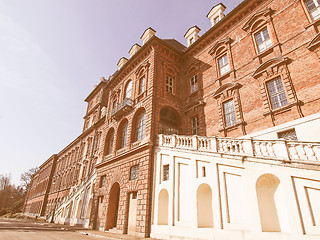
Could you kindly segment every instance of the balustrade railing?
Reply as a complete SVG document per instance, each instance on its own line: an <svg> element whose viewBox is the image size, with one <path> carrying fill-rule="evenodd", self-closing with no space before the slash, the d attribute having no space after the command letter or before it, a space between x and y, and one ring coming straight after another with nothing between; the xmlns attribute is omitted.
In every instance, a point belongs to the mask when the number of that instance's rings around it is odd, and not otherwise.
<svg viewBox="0 0 320 240"><path fill-rule="evenodd" d="M320 142L311 142L289 141L279 139L277 140L244 139L217 137L190 136L174 135L166 135L160 134L159 136L158 143L160 147L166 147L210 152L257 157L273 159L279 159L287 161L305 161L320 162Z"/></svg>
<svg viewBox="0 0 320 240"><path fill-rule="evenodd" d="M128 112L132 107L133 106L133 102L132 99L126 98L124 100L119 103L115 105L111 112L111 115L114 117L118 117L118 115L122 115L124 112Z"/></svg>

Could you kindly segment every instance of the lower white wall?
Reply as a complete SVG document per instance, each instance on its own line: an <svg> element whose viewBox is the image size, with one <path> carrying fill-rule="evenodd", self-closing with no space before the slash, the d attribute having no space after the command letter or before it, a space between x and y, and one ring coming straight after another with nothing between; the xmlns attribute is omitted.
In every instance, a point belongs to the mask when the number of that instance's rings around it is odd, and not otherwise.
<svg viewBox="0 0 320 240"><path fill-rule="evenodd" d="M303 166L310 169L304 169L280 162L260 159L256 162L254 158L243 159L239 156L223 155L185 150L171 149L162 147L157 149L155 154L154 189L151 237L162 239L207 239L242 240L271 239L275 240L292 239L296 240L305 239L320 239L320 181L319 166ZM169 179L164 181L163 170L164 165L169 165Z"/></svg>

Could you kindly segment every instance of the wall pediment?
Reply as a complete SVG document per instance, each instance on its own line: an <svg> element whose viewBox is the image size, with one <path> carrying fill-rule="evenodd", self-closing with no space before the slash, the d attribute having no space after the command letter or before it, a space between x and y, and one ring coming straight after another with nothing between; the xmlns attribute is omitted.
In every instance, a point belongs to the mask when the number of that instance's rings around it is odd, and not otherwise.
<svg viewBox="0 0 320 240"><path fill-rule="evenodd" d="M310 42L307 47L309 50L313 50L320 45L320 33L318 33Z"/></svg>
<svg viewBox="0 0 320 240"><path fill-rule="evenodd" d="M288 61L289 59L287 57L283 58L279 57L281 58L273 58L263 63L256 69L252 75L255 79L257 77L266 70L271 67L279 65Z"/></svg>
<svg viewBox="0 0 320 240"><path fill-rule="evenodd" d="M216 98L220 96L221 94L227 90L236 89L236 88L240 88L242 86L238 83L228 83L221 85L215 92L213 95L214 98Z"/></svg>
<svg viewBox="0 0 320 240"><path fill-rule="evenodd" d="M213 47L212 47L208 53L211 55L216 55L218 49L220 49L220 47L223 47L227 48L227 46L231 43L232 39L229 37L222 39L216 42Z"/></svg>
<svg viewBox="0 0 320 240"><path fill-rule="evenodd" d="M261 20L266 22L268 18L271 14L272 12L271 8L267 8L263 10L259 12L258 12L250 17L250 19L246 22L242 28L243 30L247 32L251 32L253 30L252 28L255 24L256 22L261 21Z"/></svg>

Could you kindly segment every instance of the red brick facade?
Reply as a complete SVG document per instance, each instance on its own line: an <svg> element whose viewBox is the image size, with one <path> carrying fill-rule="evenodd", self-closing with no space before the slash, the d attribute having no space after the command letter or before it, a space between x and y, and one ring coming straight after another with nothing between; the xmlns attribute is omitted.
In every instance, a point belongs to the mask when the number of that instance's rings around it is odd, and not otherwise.
<svg viewBox="0 0 320 240"><path fill-rule="evenodd" d="M320 107L319 42L319 19L315 21L311 19L303 1L279 0L268 1L256 0L245 0L225 17L187 48L176 41L163 39L153 36L115 73L107 80L103 79L87 98L88 105L83 132L79 137L57 155L56 167L52 179L53 183L50 188L46 214L50 213L57 203L68 195L72 186L76 186L87 180L94 172L94 165L97 175L94 189L94 199L90 219L91 228L109 229L114 228L123 233L128 233L129 195L135 193L137 202L135 234L147 236L150 234L153 160L153 147L158 133L193 135L238 137L317 113ZM138 166L138 179L132 179L130 174L133 166ZM105 185L100 184L105 177Z"/></svg>

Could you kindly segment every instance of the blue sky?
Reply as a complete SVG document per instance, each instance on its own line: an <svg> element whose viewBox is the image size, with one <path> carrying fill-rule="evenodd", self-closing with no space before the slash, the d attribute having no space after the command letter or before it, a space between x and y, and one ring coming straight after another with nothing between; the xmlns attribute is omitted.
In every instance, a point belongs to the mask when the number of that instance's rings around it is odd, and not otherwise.
<svg viewBox="0 0 320 240"><path fill-rule="evenodd" d="M61 150L81 133L86 106L84 100L101 78L111 76L117 68L116 64L121 57L129 57L128 51L135 42L142 45L140 37L146 28L151 27L157 31L156 35L160 38L173 38L186 45L186 41L183 36L190 27L196 25L202 29L200 36L212 26L206 16L210 9L220 1L212 0L109 0L0 0L0 159L1 165L0 174L11 173L13 182L19 184L20 174L30 168L40 165L53 154ZM226 14L239 4L240 0L222 2L227 7Z"/></svg>

